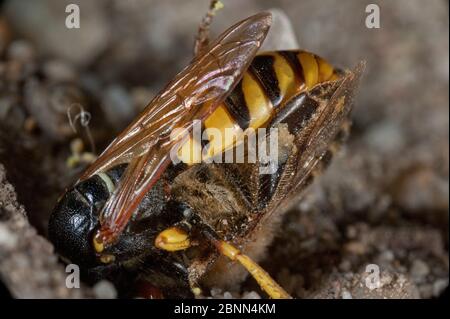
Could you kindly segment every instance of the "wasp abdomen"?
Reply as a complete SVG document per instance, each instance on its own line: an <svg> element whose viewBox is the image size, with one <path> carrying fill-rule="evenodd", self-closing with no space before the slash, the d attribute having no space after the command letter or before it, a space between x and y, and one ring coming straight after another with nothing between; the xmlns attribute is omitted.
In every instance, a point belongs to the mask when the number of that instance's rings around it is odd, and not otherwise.
<svg viewBox="0 0 450 319"><path fill-rule="evenodd" d="M227 98L204 122L204 127L208 141L198 141L190 139L179 153L184 162L190 163L197 162L192 153L196 153L196 148L200 148L209 143L208 157L218 155L240 140L243 132L250 128L255 129L266 126L275 114L285 109L292 109L287 105L299 96L302 92L306 92L321 83L338 79L340 75L339 71L321 57L305 51L296 50L292 51L279 51L263 53L255 57L241 80ZM312 107L307 110L300 110L305 116L313 111L314 103L309 103L304 107ZM189 158L180 154L191 154ZM221 138L217 138L219 130Z"/></svg>

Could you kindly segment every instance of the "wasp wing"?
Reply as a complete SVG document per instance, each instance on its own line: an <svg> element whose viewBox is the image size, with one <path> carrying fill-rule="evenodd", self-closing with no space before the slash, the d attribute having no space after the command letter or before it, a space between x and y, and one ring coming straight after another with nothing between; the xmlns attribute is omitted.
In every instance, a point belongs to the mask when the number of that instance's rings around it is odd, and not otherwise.
<svg viewBox="0 0 450 319"><path fill-rule="evenodd" d="M329 100L318 100L321 105L317 120L311 130L307 132L303 135L299 135L294 143L297 149L297 153L289 158L276 190L271 200L266 209L266 213L264 218L268 218L273 212L285 210L291 205L295 203L297 197L302 195L300 191L320 161L345 121L347 121L360 80L362 74L365 68L365 62L361 62L352 70L346 72L342 79L337 81L338 85L336 89Z"/></svg>
<svg viewBox="0 0 450 319"><path fill-rule="evenodd" d="M174 128L182 127L190 129L194 120L203 120L212 113L239 81L265 38L271 23L271 13L259 13L236 24L223 33L204 53L194 59L189 66L179 73L159 95L153 99L140 116L123 131L87 170L80 179L84 179L121 163L129 163L120 183L105 205L100 215L101 228L99 236L104 243L112 243L124 228L145 194L149 191L170 163L169 153L171 149L183 143L181 139L170 139L170 134Z"/></svg>

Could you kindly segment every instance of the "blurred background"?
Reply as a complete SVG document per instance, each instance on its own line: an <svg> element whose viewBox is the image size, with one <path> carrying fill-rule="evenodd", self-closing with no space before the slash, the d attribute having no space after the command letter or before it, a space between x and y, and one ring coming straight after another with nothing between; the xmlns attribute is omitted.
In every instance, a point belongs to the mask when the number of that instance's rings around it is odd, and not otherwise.
<svg viewBox="0 0 450 319"><path fill-rule="evenodd" d="M302 202L288 215L271 248L271 256L263 261L263 266L296 298L435 298L441 295L448 285L449 123L449 78L448 2L443 0L422 1L416 0L379 1L335 0L255 1L223 0L224 8L218 11L212 25L213 37L243 18L263 10L279 7L289 17L301 48L315 53L342 67L351 67L364 58L367 67L355 105L352 134L348 144L326 173L308 189ZM210 4L208 0L185 1L139 0L122 1L106 0L89 1L41 0L35 1L1 1L0 22L0 279L8 292L17 297L79 297L93 294L89 287L76 292L63 290L58 286L64 274L45 237L48 216L60 192L75 180L86 164L80 154L93 151L86 130L78 126L78 134L72 130L67 117L68 105L79 104L92 116L89 126L97 151L102 149L192 57L194 39L200 22ZM259 289L249 280L238 287L214 287L210 293L213 297L259 297ZM381 272L381 287L372 291L363 284L368 274L365 270L368 264L377 264ZM376 3L380 9L380 28L366 28L366 5ZM80 10L80 28L66 28L66 5L76 3ZM95 297L106 292L94 290ZM30 274L28 266L38 270Z"/></svg>

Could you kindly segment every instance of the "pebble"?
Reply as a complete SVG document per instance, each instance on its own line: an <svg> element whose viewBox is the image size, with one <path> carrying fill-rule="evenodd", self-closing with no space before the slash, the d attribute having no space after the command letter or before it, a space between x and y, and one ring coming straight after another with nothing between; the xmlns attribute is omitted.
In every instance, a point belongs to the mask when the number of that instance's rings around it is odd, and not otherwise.
<svg viewBox="0 0 450 319"><path fill-rule="evenodd" d="M421 260L419 259L416 260L415 259L411 267L410 272L412 277L419 278L427 276L429 274L430 270L427 264Z"/></svg>
<svg viewBox="0 0 450 319"><path fill-rule="evenodd" d="M219 296L222 292L222 289L218 288L215 288L215 287L211 289L210 293L213 298L215 298Z"/></svg>
<svg viewBox="0 0 450 319"><path fill-rule="evenodd" d="M439 176L435 171L430 168L424 167L408 173L405 177L400 177L393 195L396 203L410 213L417 214L423 211L443 211L447 213L449 203L449 199L448 195L449 191L449 182L443 176Z"/></svg>
<svg viewBox="0 0 450 319"><path fill-rule="evenodd" d="M18 240L17 235L12 232L11 231L11 230L4 225L0 223L0 246L1 248L6 250L14 248L17 244Z"/></svg>
<svg viewBox="0 0 450 319"><path fill-rule="evenodd" d="M117 298L117 293L116 289L112 283L106 280L102 280L100 281L94 285L93 290L96 297L96 298L101 299L113 299Z"/></svg>
<svg viewBox="0 0 450 319"><path fill-rule="evenodd" d="M227 291L227 293L226 291L223 295L223 299L233 299L233 297L231 293Z"/></svg>
<svg viewBox="0 0 450 319"><path fill-rule="evenodd" d="M242 299L261 299L261 296L256 292L254 291L250 291L252 292L244 292L242 296Z"/></svg>
<svg viewBox="0 0 450 319"><path fill-rule="evenodd" d="M35 53L34 49L29 42L28 42L24 40L17 40L13 42L12 42L8 48L7 54L9 59L13 59L18 60L21 62L28 62L32 61L35 57Z"/></svg>
<svg viewBox="0 0 450 319"><path fill-rule="evenodd" d="M449 282L448 278L444 279L439 279L434 282L433 287L433 296L436 297L440 296L444 290L448 287Z"/></svg>
<svg viewBox="0 0 450 319"><path fill-rule="evenodd" d="M367 252L367 248L363 243L355 241L350 241L352 242L348 242L345 246L345 249L350 253L357 255L362 255L366 253Z"/></svg>
<svg viewBox="0 0 450 319"><path fill-rule="evenodd" d="M76 80L76 72L70 64L66 63L61 60L55 60L50 60L46 62L43 66L43 71L46 76L50 79L56 82L67 82Z"/></svg>
<svg viewBox="0 0 450 319"><path fill-rule="evenodd" d="M342 292L342 299L353 299L351 293L348 291L344 289Z"/></svg>
<svg viewBox="0 0 450 319"><path fill-rule="evenodd" d="M385 250L379 255L379 259L386 262L392 262L395 258L394 253L390 250Z"/></svg>
<svg viewBox="0 0 450 319"><path fill-rule="evenodd" d="M396 123L392 121L385 121L380 123L373 126L365 135L365 139L369 147L373 149L382 154L391 154L395 152L400 150L404 144L404 133L400 131L400 126Z"/></svg>

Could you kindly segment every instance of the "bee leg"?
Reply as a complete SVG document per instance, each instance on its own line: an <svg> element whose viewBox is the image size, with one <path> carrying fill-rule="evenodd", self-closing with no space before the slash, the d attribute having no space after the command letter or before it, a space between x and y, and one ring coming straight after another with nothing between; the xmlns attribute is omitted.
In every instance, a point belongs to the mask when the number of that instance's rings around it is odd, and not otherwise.
<svg viewBox="0 0 450 319"><path fill-rule="evenodd" d="M224 5L218 0L211 0L209 10L203 18L198 30L194 45L194 55L197 56L208 47L209 43L209 31L212 20L217 10L221 9Z"/></svg>

